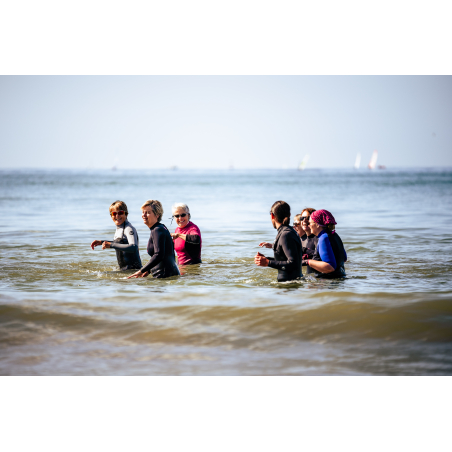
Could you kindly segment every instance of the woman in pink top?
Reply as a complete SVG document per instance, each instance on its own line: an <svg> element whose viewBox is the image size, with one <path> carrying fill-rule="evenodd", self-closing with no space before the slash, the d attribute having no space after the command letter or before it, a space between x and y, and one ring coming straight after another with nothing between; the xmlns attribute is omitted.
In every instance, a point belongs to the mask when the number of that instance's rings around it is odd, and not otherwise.
<svg viewBox="0 0 452 452"><path fill-rule="evenodd" d="M179 265L201 264L201 251L202 243L200 229L190 221L191 215L188 207L186 204L178 203L172 207L173 216L176 220L178 226L173 234L171 234L174 241L174 245L178 260Z"/></svg>

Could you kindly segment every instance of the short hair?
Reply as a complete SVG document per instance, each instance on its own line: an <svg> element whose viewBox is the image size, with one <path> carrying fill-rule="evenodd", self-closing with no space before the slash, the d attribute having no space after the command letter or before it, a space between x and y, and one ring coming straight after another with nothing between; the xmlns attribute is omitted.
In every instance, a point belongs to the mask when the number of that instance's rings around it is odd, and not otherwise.
<svg viewBox="0 0 452 452"><path fill-rule="evenodd" d="M314 211L315 213L316 209L310 207L306 207L302 209L301 214L305 211L308 211L310 216Z"/></svg>
<svg viewBox="0 0 452 452"><path fill-rule="evenodd" d="M302 215L300 214L298 214L294 216L294 222L296 221L300 221Z"/></svg>
<svg viewBox="0 0 452 452"><path fill-rule="evenodd" d="M283 201L277 201L271 206L271 211L274 215L278 223L285 225L289 225L290 221L290 208L289 204Z"/></svg>
<svg viewBox="0 0 452 452"><path fill-rule="evenodd" d="M110 205L109 209L110 213L112 209L113 208L121 210L124 210L126 215L128 215L128 209L126 203L122 201L118 200L117 200Z"/></svg>
<svg viewBox="0 0 452 452"><path fill-rule="evenodd" d="M157 200L147 200L141 207L142 210L145 207L150 207L157 218L157 221L160 222L162 218L164 212L162 204Z"/></svg>
<svg viewBox="0 0 452 452"><path fill-rule="evenodd" d="M175 203L172 207L172 212L176 211L178 209L184 209L189 215L190 213L190 211L188 205L184 203Z"/></svg>

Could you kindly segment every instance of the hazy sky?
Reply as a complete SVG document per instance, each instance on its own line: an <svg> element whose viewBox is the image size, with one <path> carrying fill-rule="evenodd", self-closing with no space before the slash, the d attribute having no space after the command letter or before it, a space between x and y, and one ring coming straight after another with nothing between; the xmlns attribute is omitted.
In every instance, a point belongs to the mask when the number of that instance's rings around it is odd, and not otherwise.
<svg viewBox="0 0 452 452"><path fill-rule="evenodd" d="M0 168L110 168L114 165L120 168L167 168L175 165L181 168L226 168L232 165L236 168L295 168L306 153L310 155L309 168L352 167L357 153L361 152L363 165L367 165L374 148L379 152L379 163L390 167L413 166L452 166L452 76L0 76Z"/></svg>

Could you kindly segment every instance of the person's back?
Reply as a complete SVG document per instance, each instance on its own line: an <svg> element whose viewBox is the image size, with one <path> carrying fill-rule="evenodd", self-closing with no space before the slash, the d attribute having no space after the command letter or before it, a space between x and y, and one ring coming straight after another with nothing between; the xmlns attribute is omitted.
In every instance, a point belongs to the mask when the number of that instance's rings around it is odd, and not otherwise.
<svg viewBox="0 0 452 452"><path fill-rule="evenodd" d="M278 269L278 281L290 281L302 277L302 245L300 237L292 227L288 225L281 225L279 229L273 246L274 254L274 259L269 259L269 267Z"/></svg>
<svg viewBox="0 0 452 452"><path fill-rule="evenodd" d="M281 282L295 280L302 277L302 272L301 268L302 262L302 244L299 236L295 229L289 226L290 220L290 205L283 201L276 201L272 206L270 213L272 225L278 232L273 246L274 254L273 258L268 258L258 252L255 257L255 264L264 267L271 267L278 270L278 275L277 280Z"/></svg>

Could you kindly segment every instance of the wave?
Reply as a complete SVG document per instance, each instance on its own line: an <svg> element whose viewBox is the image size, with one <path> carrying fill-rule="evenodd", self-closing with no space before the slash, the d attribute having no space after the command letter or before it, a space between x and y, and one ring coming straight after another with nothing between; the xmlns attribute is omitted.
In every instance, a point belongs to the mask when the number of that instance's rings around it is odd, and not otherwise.
<svg viewBox="0 0 452 452"><path fill-rule="evenodd" d="M260 342L269 347L293 344L299 341L332 342L352 342L357 340L374 339L385 341L409 340L429 342L452 342L452 297L448 295L435 295L417 294L411 297L387 294L375 295L365 297L359 294L343 294L328 302L328 294L316 294L299 302L270 304L268 300L260 302L258 298L242 306L224 303L204 304L201 296L176 303L153 302L141 298L118 302L110 300L101 305L77 302L63 302L55 300L25 300L20 302L4 297L0 297L0 340L3 344L32 341L42 336L60 333L72 333L86 340L110 340L131 343L190 344L196 346L220 346L247 347L254 346Z"/></svg>

